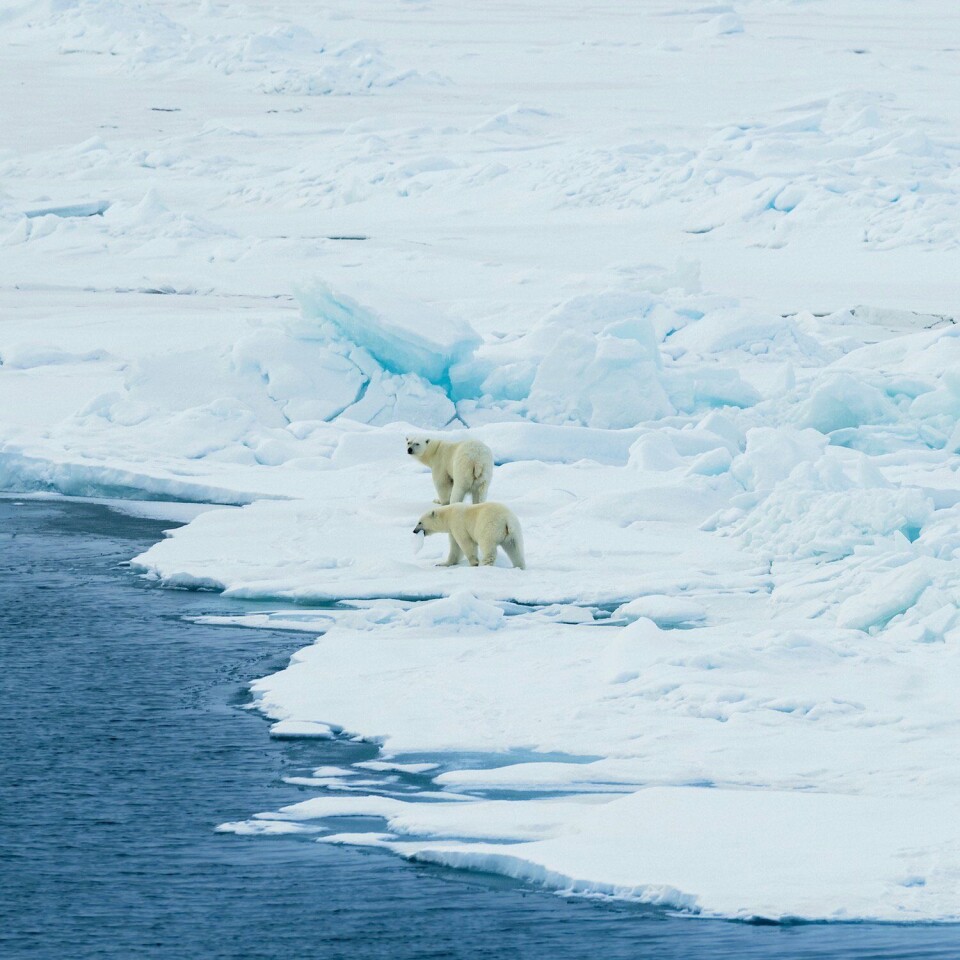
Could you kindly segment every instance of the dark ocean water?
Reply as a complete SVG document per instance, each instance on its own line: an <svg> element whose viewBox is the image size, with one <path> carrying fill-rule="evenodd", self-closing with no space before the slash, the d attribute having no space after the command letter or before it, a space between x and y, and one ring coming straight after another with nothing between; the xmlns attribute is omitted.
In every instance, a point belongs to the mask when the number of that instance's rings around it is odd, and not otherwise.
<svg viewBox="0 0 960 960"><path fill-rule="evenodd" d="M658 960L728 958L879 960L960 957L960 929L946 926L808 925L765 927L682 918L630 905L570 900L501 881L407 863L382 853L318 844L306 837L245 838L213 831L216 825L314 795L280 780L284 774L341 762L367 747L333 742L270 740L265 720L245 709L247 681L282 667L291 653L308 642L305 635L193 624L183 618L204 613L238 613L255 606L207 594L161 590L138 579L121 564L159 538L166 523L121 516L98 504L0 500L0 770L0 957L6 959L259 958L425 960L429 958L654 958Z"/></svg>

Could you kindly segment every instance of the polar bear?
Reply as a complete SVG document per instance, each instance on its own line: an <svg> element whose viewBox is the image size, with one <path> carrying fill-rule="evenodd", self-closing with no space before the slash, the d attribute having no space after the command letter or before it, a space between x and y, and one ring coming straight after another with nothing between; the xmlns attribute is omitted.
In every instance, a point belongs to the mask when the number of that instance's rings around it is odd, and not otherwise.
<svg viewBox="0 0 960 960"><path fill-rule="evenodd" d="M472 566L494 564L498 545L502 547L514 566L525 570L522 534L518 519L505 505L493 501L479 504L452 504L435 508L422 515L414 529L414 533L430 534L444 532L449 533L450 549L448 558L438 566L455 566L464 554ZM480 554L478 561L477 551L478 546Z"/></svg>
<svg viewBox="0 0 960 960"><path fill-rule="evenodd" d="M483 502L486 498L493 472L493 456L489 447L477 440L466 440L459 442L449 442L431 438L406 437L407 453L431 468L433 480L438 496L437 502L443 505L462 502L469 491L474 504Z"/></svg>

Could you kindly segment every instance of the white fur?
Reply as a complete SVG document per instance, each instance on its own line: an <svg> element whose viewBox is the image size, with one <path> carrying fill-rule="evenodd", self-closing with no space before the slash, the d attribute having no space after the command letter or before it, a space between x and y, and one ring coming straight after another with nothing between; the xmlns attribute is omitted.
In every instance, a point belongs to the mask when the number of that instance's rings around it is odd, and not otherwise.
<svg viewBox="0 0 960 960"><path fill-rule="evenodd" d="M505 505L492 502L471 505L457 504L437 507L421 516L413 533L431 534L445 532L449 534L450 550L448 558L440 566L456 565L464 554L472 566L494 564L498 545L502 547L514 566L525 570L522 533L518 519Z"/></svg>
<svg viewBox="0 0 960 960"><path fill-rule="evenodd" d="M469 492L474 504L485 502L493 471L493 456L489 447L477 440L466 440L459 442L448 442L433 438L409 437L406 440L407 452L431 469L434 484L438 495L437 502L444 505L462 502Z"/></svg>

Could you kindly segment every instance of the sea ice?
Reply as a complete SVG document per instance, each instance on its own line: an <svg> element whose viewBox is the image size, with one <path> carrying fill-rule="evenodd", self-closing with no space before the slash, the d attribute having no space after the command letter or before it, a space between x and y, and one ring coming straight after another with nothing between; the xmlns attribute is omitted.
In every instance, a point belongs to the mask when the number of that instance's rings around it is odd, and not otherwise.
<svg viewBox="0 0 960 960"><path fill-rule="evenodd" d="M133 561L136 570L165 584L272 602L223 622L300 630L306 647L253 690L275 737L359 737L381 745L380 759L303 778L304 804L222 827L235 832L300 831L584 894L626 897L719 916L956 921L958 750L960 342L955 306L960 108L942 92L957 79L960 18L948 0L931 0L906 32L885 5L780 3L697 6L666 0L585 10L562 1L484 6L354 3L348 14L288 0L252 5L29 0L4 11L4 69L19 85L5 104L0 160L0 490L232 505L231 509L163 508L188 523ZM524 524L529 570L440 568L442 537L411 556L411 527L435 496L428 473L402 451L410 431L482 438L497 458L490 497L508 503ZM323 817L382 817L383 831L328 833ZM412 777L406 798L378 796L386 777Z"/></svg>

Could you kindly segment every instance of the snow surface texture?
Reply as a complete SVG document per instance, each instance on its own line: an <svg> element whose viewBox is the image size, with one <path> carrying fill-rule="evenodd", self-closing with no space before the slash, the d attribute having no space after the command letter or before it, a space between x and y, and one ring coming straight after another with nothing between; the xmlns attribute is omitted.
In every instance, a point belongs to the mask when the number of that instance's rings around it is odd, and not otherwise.
<svg viewBox="0 0 960 960"><path fill-rule="evenodd" d="M4 10L3 74L13 82L0 139L0 489L233 505L201 514L135 561L148 577L277 604L240 622L322 635L254 689L276 737L359 735L382 744L380 760L298 778L316 797L221 829L256 834L303 832L579 893L635 898L707 915L959 921L960 571L960 328L955 326L960 102L942 96L957 79L960 10L946 0L928 0L920 11L860 0L749 0L711 8L665 0L587 10L579 3L468 5L274 2L268 10L220 3L30 0ZM496 452L492 499L509 503L523 523L529 569L437 569L443 538L417 545L411 527L434 495L429 476L402 449L406 432L470 430ZM324 817L381 817L380 831L331 834ZM322 611L291 603L352 602Z"/></svg>

